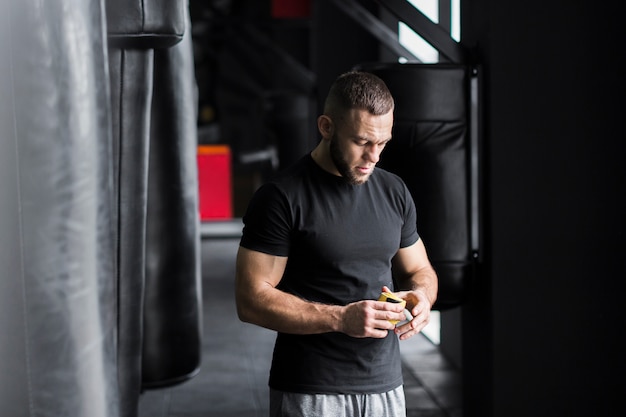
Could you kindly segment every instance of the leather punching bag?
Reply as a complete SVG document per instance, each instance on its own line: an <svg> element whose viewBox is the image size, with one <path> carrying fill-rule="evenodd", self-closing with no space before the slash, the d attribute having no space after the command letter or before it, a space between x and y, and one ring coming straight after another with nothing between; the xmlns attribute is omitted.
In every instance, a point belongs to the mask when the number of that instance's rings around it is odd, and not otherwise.
<svg viewBox="0 0 626 417"><path fill-rule="evenodd" d="M109 48L109 58L113 136L114 200L115 249L116 269L114 277L117 283L119 303L118 312L118 373L122 417L132 417L136 415L141 385L141 367L144 279L148 167L150 108L152 94L153 50Z"/></svg>
<svg viewBox="0 0 626 417"><path fill-rule="evenodd" d="M423 238L432 263L439 277L439 294L434 309L441 310L456 307L462 303L473 274L473 254L471 244L470 186L469 71L468 66L453 64L371 64L358 68L373 73L384 80L394 97L395 104L393 137L382 154L379 166L400 176L406 183L416 204L418 232Z"/></svg>
<svg viewBox="0 0 626 417"><path fill-rule="evenodd" d="M154 87L152 104L149 164L145 290L143 314L142 388L158 388L183 382L199 372L201 354L201 289L197 170L196 161L197 137L197 105L191 37L191 31L187 30L181 42L169 48L156 49L154 57Z"/></svg>
<svg viewBox="0 0 626 417"><path fill-rule="evenodd" d="M196 98L189 83L193 83L193 62L183 38L189 38L187 2L182 0L132 2L125 0L106 0L114 152L114 186L116 238L116 279L119 289L119 335L118 339L120 400L122 417L133 417L137 415L138 400L142 389L161 384L179 382L194 374L199 366L200 315L199 264L199 237L197 221L195 158L189 157L196 149L195 119Z"/></svg>
<svg viewBox="0 0 626 417"><path fill-rule="evenodd" d="M4 0L0 3L0 372L0 415L8 417L119 417L116 349L117 295L113 273L111 150L104 15L100 1L56 0L52 1Z"/></svg>

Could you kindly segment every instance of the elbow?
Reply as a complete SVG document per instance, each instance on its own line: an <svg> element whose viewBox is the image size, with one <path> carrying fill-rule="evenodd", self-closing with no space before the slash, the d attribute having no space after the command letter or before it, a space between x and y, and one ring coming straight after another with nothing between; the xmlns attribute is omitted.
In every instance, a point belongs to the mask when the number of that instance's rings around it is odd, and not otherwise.
<svg viewBox="0 0 626 417"><path fill-rule="evenodd" d="M239 303L237 303L237 315L240 321L247 323L253 323L252 319L252 315L249 308L247 308Z"/></svg>
<svg viewBox="0 0 626 417"><path fill-rule="evenodd" d="M251 315L244 300L241 299L239 295L236 295L236 309L237 315L240 321L245 322L250 322L250 315Z"/></svg>
<svg viewBox="0 0 626 417"><path fill-rule="evenodd" d="M255 320L256 315L253 307L253 303L240 294L236 294L235 301L236 299L236 310L239 320L246 323L257 324Z"/></svg>

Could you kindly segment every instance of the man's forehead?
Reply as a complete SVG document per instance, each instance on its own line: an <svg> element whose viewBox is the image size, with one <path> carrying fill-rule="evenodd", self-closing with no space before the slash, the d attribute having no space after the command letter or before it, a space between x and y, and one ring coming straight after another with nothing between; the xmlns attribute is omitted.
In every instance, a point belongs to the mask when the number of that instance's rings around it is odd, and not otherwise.
<svg viewBox="0 0 626 417"><path fill-rule="evenodd" d="M394 117L392 111L383 115L376 115L372 114L366 110L362 109L352 109L347 111L342 115L338 118L338 124L352 125L353 126L357 124L366 124L373 125L371 124L379 125L377 124L384 125L393 124Z"/></svg>

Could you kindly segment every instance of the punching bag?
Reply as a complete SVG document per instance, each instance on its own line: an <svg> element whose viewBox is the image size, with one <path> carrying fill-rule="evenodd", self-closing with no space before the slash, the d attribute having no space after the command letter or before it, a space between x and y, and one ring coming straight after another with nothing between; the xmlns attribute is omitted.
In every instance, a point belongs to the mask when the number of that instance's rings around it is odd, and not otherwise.
<svg viewBox="0 0 626 417"><path fill-rule="evenodd" d="M315 145L315 134L311 128L313 119L311 110L312 106L310 97L301 93L283 91L273 93L266 99L267 103L265 126L278 150L279 170L284 169L294 163L312 149Z"/></svg>
<svg viewBox="0 0 626 417"><path fill-rule="evenodd" d="M197 139L197 94L195 85L191 31L187 30L181 42L169 48L156 49L154 53L154 84L151 117L149 164L145 285L143 314L142 388L158 388L183 382L198 373L201 359L201 287L198 199L198 178L196 161Z"/></svg>
<svg viewBox="0 0 626 417"><path fill-rule="evenodd" d="M116 348L117 295L113 272L111 148L104 15L100 1L57 0L53 1L3 0L0 4L0 223L0 415L8 417L119 417Z"/></svg>
<svg viewBox="0 0 626 417"><path fill-rule="evenodd" d="M473 275L473 253L471 245L470 182L469 70L467 66L454 64L371 64L358 68L377 75L385 81L395 100L393 139L389 142L381 156L379 166L400 176L406 183L416 204L418 232L424 240L429 256L439 278L439 294L434 309L441 310L456 307L462 303Z"/></svg>
<svg viewBox="0 0 626 417"><path fill-rule="evenodd" d="M118 349L119 361L118 372L122 417L134 417L137 413L137 406L141 385L141 367L144 279L148 165L150 109L152 94L153 51L140 49L127 50L118 48L109 48L113 144L114 190L113 196L114 204L115 245L114 252L116 267L114 278L117 283L119 303L118 312Z"/></svg>
<svg viewBox="0 0 626 417"><path fill-rule="evenodd" d="M114 209L116 271L119 299L118 374L122 417L135 417L138 412L137 405L142 389L167 382L179 382L194 374L199 366L200 315L199 264L199 238L197 218L195 159L189 157L196 149L195 120L196 98L187 83L193 83L193 63L188 51L189 44L182 45L183 38L191 35L187 20L187 2L182 0L129 2L125 0L106 0L114 155Z"/></svg>

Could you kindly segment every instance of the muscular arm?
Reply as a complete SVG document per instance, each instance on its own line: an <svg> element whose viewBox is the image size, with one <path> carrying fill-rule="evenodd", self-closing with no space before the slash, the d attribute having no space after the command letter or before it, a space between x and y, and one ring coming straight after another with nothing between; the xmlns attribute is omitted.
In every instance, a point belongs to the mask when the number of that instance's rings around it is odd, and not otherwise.
<svg viewBox="0 0 626 417"><path fill-rule="evenodd" d="M397 281L401 291L396 294L407 301L407 308L415 318L409 323L395 329L402 339L406 339L418 333L427 325L430 319L430 311L437 297L438 287L437 276L429 261L423 242L420 238L416 243L408 247L400 249L393 260L394 275Z"/></svg>
<svg viewBox="0 0 626 417"><path fill-rule="evenodd" d="M310 334L339 331L357 337L385 337L388 331L394 328L389 319L402 319L402 313L395 304L366 300L343 306L321 304L307 301L275 288L282 278L288 258L274 256L240 247L237 255L236 270L235 291L238 315L240 320L285 333L300 334Z"/></svg>

